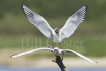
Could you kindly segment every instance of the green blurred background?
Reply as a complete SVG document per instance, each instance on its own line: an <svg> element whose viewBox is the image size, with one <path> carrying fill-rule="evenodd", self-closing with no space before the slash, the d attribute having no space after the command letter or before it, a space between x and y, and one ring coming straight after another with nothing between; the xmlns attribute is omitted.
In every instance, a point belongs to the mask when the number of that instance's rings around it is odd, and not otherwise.
<svg viewBox="0 0 106 71"><path fill-rule="evenodd" d="M64 44L63 47L64 48L72 49L87 56L100 57L105 57L106 53L106 32L106 0L1 0L0 3L0 49L19 49L24 51L24 49L31 48L29 49L37 48L41 46L45 46L47 45L47 41L49 41L49 45L52 45L53 42L52 39L49 39L44 36L33 24L29 23L29 22L24 15L22 10L21 7L22 4L26 5L26 6L32 10L45 18L49 23L52 28L58 27L59 28L63 27L67 19L79 9L83 6L86 5L88 6L87 14L85 19L83 23L81 23L75 32L70 38L64 40L66 41L62 42ZM28 41L28 44L23 43L23 41ZM83 41L82 46L81 46L80 42ZM37 56L34 54L32 54L32 56ZM17 52L19 53L21 51L17 51L16 54ZM72 46L69 45L72 44ZM29 56L31 56L30 54ZM70 42L71 41L73 42ZM49 57L49 54L48 55Z"/></svg>

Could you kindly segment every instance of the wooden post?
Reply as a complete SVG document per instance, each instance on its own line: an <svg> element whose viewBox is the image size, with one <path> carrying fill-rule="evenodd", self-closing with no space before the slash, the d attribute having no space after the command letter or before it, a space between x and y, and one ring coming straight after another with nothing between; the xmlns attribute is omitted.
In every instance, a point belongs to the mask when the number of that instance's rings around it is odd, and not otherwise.
<svg viewBox="0 0 106 71"><path fill-rule="evenodd" d="M60 56L56 56L56 62L62 71L68 71L64 65Z"/></svg>

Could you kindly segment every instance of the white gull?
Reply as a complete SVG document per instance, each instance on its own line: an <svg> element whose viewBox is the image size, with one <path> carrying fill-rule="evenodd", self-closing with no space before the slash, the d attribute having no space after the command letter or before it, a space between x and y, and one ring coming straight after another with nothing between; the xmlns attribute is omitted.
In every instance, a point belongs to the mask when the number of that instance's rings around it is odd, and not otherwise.
<svg viewBox="0 0 106 71"><path fill-rule="evenodd" d="M51 50L54 54L55 56L59 56L65 52L72 54L75 54L84 59L88 61L94 63L98 63L84 56L77 52L73 50L67 49L61 49L56 47L54 48L42 47L43 48L39 48L28 51L22 53L16 54L11 56L11 58L13 58L25 55L33 52L39 50Z"/></svg>
<svg viewBox="0 0 106 71"><path fill-rule="evenodd" d="M87 6L86 5L81 8L75 13L71 16L69 17L64 26L60 29L57 28L53 29L52 29L46 20L41 16L36 13L35 13L27 7L24 5L22 5L22 9L25 15L29 21L31 23L35 25L45 36L49 38L53 38L54 42L60 42L65 38L67 38L71 36L77 28L78 27L80 23L82 23L85 17L87 9Z"/></svg>

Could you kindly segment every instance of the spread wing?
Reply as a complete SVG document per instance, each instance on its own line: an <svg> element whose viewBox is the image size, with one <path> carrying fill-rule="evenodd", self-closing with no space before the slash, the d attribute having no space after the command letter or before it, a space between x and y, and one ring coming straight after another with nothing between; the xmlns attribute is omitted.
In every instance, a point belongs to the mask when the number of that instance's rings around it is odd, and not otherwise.
<svg viewBox="0 0 106 71"><path fill-rule="evenodd" d="M41 47L43 48L39 48L28 51L22 53L16 54L11 56L11 58L13 58L25 55L33 52L39 50L53 50L51 48L45 47Z"/></svg>
<svg viewBox="0 0 106 71"><path fill-rule="evenodd" d="M29 21L31 23L35 25L46 37L51 38L52 38L52 29L46 20L41 16L36 13L35 13L28 8L24 5L22 5L22 9L25 15Z"/></svg>
<svg viewBox="0 0 106 71"><path fill-rule="evenodd" d="M83 6L83 7L76 12L76 13L69 17L64 26L62 26L64 27L60 29L60 34L62 39L70 37L74 32L77 28L81 22L83 22L84 19L86 14L87 8L87 6Z"/></svg>
<svg viewBox="0 0 106 71"><path fill-rule="evenodd" d="M73 50L65 49L62 50L68 53L73 53L86 60L93 63L98 63L84 56Z"/></svg>

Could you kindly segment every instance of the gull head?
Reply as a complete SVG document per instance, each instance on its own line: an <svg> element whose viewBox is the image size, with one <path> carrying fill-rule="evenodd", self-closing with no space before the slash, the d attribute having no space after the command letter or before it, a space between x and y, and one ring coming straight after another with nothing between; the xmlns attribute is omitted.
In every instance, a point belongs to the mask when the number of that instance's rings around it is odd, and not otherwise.
<svg viewBox="0 0 106 71"><path fill-rule="evenodd" d="M54 49L54 53L56 56L59 52L59 48L55 47Z"/></svg>
<svg viewBox="0 0 106 71"><path fill-rule="evenodd" d="M58 34L60 29L58 28L56 28L54 29L56 34Z"/></svg>
<svg viewBox="0 0 106 71"><path fill-rule="evenodd" d="M58 49L54 49L54 53L56 56L59 52L59 50Z"/></svg>
<svg viewBox="0 0 106 71"><path fill-rule="evenodd" d="M57 56L59 56L64 52L60 51L62 50L57 47L55 47L53 52L55 52L53 53Z"/></svg>

